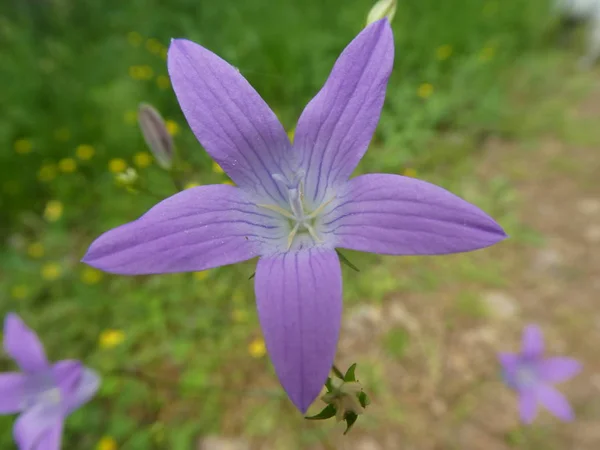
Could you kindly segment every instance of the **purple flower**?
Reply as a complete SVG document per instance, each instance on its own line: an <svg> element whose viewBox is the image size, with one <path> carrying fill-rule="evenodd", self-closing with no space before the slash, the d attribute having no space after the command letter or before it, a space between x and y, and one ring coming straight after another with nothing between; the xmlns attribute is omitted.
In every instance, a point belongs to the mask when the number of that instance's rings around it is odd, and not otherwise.
<svg viewBox="0 0 600 450"><path fill-rule="evenodd" d="M318 395L333 363L338 338L342 308L341 268L335 247L394 255L441 254L469 251L492 245L507 237L499 225L481 210L441 188L416 179L390 174L368 174L349 179L368 147L379 118L392 65L394 49L392 31L385 18L367 27L343 50L323 88L306 107L297 124L293 146L272 110L235 68L205 48L187 40L172 40L168 56L168 69L177 98L193 132L208 152L238 186L204 185L177 194L161 202L137 220L102 234L91 246L82 261L105 271L127 275L198 271L260 257L256 271L255 288L259 318L268 349L280 381L293 402L303 413Z"/></svg>
<svg viewBox="0 0 600 450"><path fill-rule="evenodd" d="M551 384L565 381L580 372L582 367L579 362L571 358L559 357L543 358L544 344L540 329L534 325L528 325L523 333L521 354L500 353L499 358L503 371L503 375L507 385L519 393L519 406L521 418L524 423L530 424L537 414L538 402L544 406L557 417L565 421L573 420L574 416L569 404L562 394L553 388Z"/></svg>
<svg viewBox="0 0 600 450"><path fill-rule="evenodd" d="M4 327L4 350L17 364L23 373L12 372L0 374L0 414L21 413L14 426L14 438L20 450L60 450L63 424L65 417L88 401L95 393L99 385L99 378L96 373L82 365L79 361L65 360L52 364L48 362L42 345L34 332L27 327L17 315L11 313L6 316Z"/></svg>

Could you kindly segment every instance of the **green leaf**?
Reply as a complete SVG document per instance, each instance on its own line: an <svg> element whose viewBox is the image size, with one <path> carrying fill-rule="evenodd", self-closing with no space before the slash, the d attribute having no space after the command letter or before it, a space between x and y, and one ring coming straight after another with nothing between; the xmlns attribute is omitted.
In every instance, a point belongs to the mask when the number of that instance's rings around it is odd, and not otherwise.
<svg viewBox="0 0 600 450"><path fill-rule="evenodd" d="M347 427L343 434L346 435L349 431L356 421L358 417L358 415L352 412L347 412L344 418L347 424Z"/></svg>
<svg viewBox="0 0 600 450"><path fill-rule="evenodd" d="M354 264L352 264L337 248L336 251L341 261L349 267L357 272L361 272L360 271Z"/></svg>
<svg viewBox="0 0 600 450"><path fill-rule="evenodd" d="M362 391L358 394L358 398L361 405L364 408L368 405L370 404L370 400L367 395L364 391Z"/></svg>
<svg viewBox="0 0 600 450"><path fill-rule="evenodd" d="M323 420L328 419L336 415L336 408L331 404L329 404L319 413L313 416L305 417L305 419L310 420Z"/></svg>
<svg viewBox="0 0 600 450"><path fill-rule="evenodd" d="M356 381L355 375L356 363L354 363L354 364L350 366L343 378L345 382L352 382Z"/></svg>
<svg viewBox="0 0 600 450"><path fill-rule="evenodd" d="M327 388L328 392L332 392L333 391L333 387L331 377L328 377L326 382L325 383L325 387Z"/></svg>

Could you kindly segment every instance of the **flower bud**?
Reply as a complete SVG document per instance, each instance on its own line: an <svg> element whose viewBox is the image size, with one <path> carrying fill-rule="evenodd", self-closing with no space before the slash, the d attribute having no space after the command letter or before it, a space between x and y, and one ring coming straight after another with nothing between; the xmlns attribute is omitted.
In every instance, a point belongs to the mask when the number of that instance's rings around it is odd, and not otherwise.
<svg viewBox="0 0 600 450"><path fill-rule="evenodd" d="M335 407L336 411L336 420L339 422L345 418L348 413L353 413L357 415L364 413L365 409L361 404L359 400L359 395L362 391L362 386L357 381L347 382L334 378L331 381L332 390L321 397L322 401Z"/></svg>
<svg viewBox="0 0 600 450"><path fill-rule="evenodd" d="M161 115L155 108L148 104L140 104L138 114L138 122L145 141L155 158L159 166L166 170L170 170L172 166L174 154L174 146L171 134L168 132L167 127Z"/></svg>
<svg viewBox="0 0 600 450"><path fill-rule="evenodd" d="M377 21L386 17L391 22L395 14L397 5L397 0L378 0L368 13L367 20L367 25Z"/></svg>
<svg viewBox="0 0 600 450"><path fill-rule="evenodd" d="M134 186L137 182L139 177L136 170L130 167L125 170L125 171L115 175L115 180L118 185L125 187L130 187Z"/></svg>

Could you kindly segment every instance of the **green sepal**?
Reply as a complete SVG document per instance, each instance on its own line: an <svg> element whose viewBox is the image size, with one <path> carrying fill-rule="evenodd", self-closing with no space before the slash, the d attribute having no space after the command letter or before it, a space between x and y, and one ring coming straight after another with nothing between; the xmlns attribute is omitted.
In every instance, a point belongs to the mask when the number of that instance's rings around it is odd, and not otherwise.
<svg viewBox="0 0 600 450"><path fill-rule="evenodd" d="M255 271L248 279L249 280L251 280L255 277L256 273Z"/></svg>
<svg viewBox="0 0 600 450"><path fill-rule="evenodd" d="M343 378L344 381L347 382L352 382L356 381L355 375L356 363L354 363L354 364L350 366Z"/></svg>
<svg viewBox="0 0 600 450"><path fill-rule="evenodd" d="M352 412L347 412L344 418L345 422L346 420L347 427L343 434L346 435L349 431L356 421L358 417L358 415Z"/></svg>
<svg viewBox="0 0 600 450"><path fill-rule="evenodd" d="M358 395L358 399L360 403L363 408L367 408L365 407L370 404L370 400L367 395L364 391L361 391Z"/></svg>
<svg viewBox="0 0 600 450"><path fill-rule="evenodd" d="M337 249L335 250L339 257L341 261L349 267L357 272L360 272L360 270L353 264L349 261L347 257L346 257Z"/></svg>
<svg viewBox="0 0 600 450"><path fill-rule="evenodd" d="M336 408L331 404L329 404L319 413L313 416L309 416L305 417L305 419L310 420L323 420L328 419L336 415Z"/></svg>
<svg viewBox="0 0 600 450"><path fill-rule="evenodd" d="M328 392L332 392L333 391L333 387L331 377L328 377L325 383L325 386Z"/></svg>
<svg viewBox="0 0 600 450"><path fill-rule="evenodd" d="M332 365L332 370L335 375L342 380L344 380L344 374L340 371L339 371L335 365L333 367Z"/></svg>

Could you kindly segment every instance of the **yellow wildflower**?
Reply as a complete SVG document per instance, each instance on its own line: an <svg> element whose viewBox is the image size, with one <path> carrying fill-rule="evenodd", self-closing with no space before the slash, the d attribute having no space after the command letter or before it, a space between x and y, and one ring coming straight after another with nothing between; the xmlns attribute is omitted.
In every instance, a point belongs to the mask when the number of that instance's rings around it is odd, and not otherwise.
<svg viewBox="0 0 600 450"><path fill-rule="evenodd" d="M29 244L27 248L27 252L30 257L35 259L39 259L43 257L45 252L44 245L40 242L34 242Z"/></svg>
<svg viewBox="0 0 600 450"><path fill-rule="evenodd" d="M110 349L115 347L124 341L125 337L125 333L123 331L114 329L109 329L102 332L99 337L99 344L100 348L105 349Z"/></svg>
<svg viewBox="0 0 600 450"><path fill-rule="evenodd" d="M147 152L139 152L134 155L133 160L134 164L140 168L145 168L151 165L152 163L152 156Z"/></svg>
<svg viewBox="0 0 600 450"><path fill-rule="evenodd" d="M110 160L108 165L109 169L110 172L115 173L119 173L124 172L127 168L127 164L124 159L119 158L115 158Z"/></svg>
<svg viewBox="0 0 600 450"><path fill-rule="evenodd" d="M231 317L234 322L238 323L242 323L247 321L248 317L248 313L246 310L240 309L234 309L231 313Z"/></svg>
<svg viewBox="0 0 600 450"><path fill-rule="evenodd" d="M452 55L453 51L453 50L452 46L446 44L441 46L437 48L436 52L436 56L438 60L442 61L447 59Z"/></svg>
<svg viewBox="0 0 600 450"><path fill-rule="evenodd" d="M111 437L106 436L101 438L97 445L96 450L117 450L117 444L115 440Z"/></svg>
<svg viewBox="0 0 600 450"><path fill-rule="evenodd" d="M61 201L56 200L52 200L47 202L44 212L44 217L47 221L52 222L59 220L63 213L63 205Z"/></svg>
<svg viewBox="0 0 600 450"><path fill-rule="evenodd" d="M266 346L264 340L261 338L256 338L248 345L248 350L251 356L255 358L259 358L263 357L266 353Z"/></svg>
<svg viewBox="0 0 600 450"><path fill-rule="evenodd" d="M124 121L125 123L130 125L137 124L138 117L137 116L137 111L133 110L129 110L124 113Z"/></svg>
<svg viewBox="0 0 600 450"><path fill-rule="evenodd" d="M137 32L133 31L127 34L127 39L129 44L134 47L139 47L141 44L143 40L142 36Z"/></svg>
<svg viewBox="0 0 600 450"><path fill-rule="evenodd" d="M169 88L170 86L170 81L167 75L159 75L156 79L156 83L159 88L160 89L165 90Z"/></svg>
<svg viewBox="0 0 600 450"><path fill-rule="evenodd" d="M81 281L86 284L91 285L96 284L102 280L104 274L100 271L91 267L86 267L82 270L81 277Z"/></svg>
<svg viewBox="0 0 600 450"><path fill-rule="evenodd" d="M166 120L165 125L169 134L173 136L177 135L179 132L179 125L175 122L171 120Z"/></svg>
<svg viewBox="0 0 600 450"><path fill-rule="evenodd" d="M22 299L26 297L29 291L28 287L26 285L20 284L21 285L16 285L11 288L11 295L14 299L18 299L18 300Z"/></svg>
<svg viewBox="0 0 600 450"><path fill-rule="evenodd" d="M77 164L73 158L64 158L59 161L58 165L59 169L60 170L65 173L71 173L75 171L77 167Z"/></svg>
<svg viewBox="0 0 600 450"><path fill-rule="evenodd" d="M76 156L81 160L89 160L93 157L95 153L95 149L91 145L83 144L79 145L76 149Z"/></svg>
<svg viewBox="0 0 600 450"><path fill-rule="evenodd" d="M67 141L71 138L71 134L69 129L65 127L63 127L56 130L55 129L54 135L55 139L61 142L65 142Z"/></svg>
<svg viewBox="0 0 600 450"><path fill-rule="evenodd" d="M407 168L403 171L403 175L407 177L415 177L417 176L417 172L416 169L412 168Z"/></svg>
<svg viewBox="0 0 600 450"><path fill-rule="evenodd" d="M189 189L200 186L200 184L194 181L190 181L184 185L184 189Z"/></svg>
<svg viewBox="0 0 600 450"><path fill-rule="evenodd" d="M14 149L16 153L21 154L25 154L30 153L33 147L31 142L29 140L25 139L20 139L14 142Z"/></svg>
<svg viewBox="0 0 600 450"><path fill-rule="evenodd" d="M57 169L55 165L53 164L44 164L39 170L37 176L38 180L42 182L49 182L55 179L57 174Z"/></svg>
<svg viewBox="0 0 600 450"><path fill-rule="evenodd" d="M146 49L151 53L152 53L156 55L160 55L161 54L164 47L162 43L156 39L155 38L151 38L146 41Z"/></svg>
<svg viewBox="0 0 600 450"><path fill-rule="evenodd" d="M56 263L52 262L46 264L42 266L41 273L42 278L47 281L53 281L57 279L61 276L62 272L61 266Z"/></svg>
<svg viewBox="0 0 600 450"><path fill-rule="evenodd" d="M417 91L418 96L424 99L428 98L432 95L434 90L433 86L429 83L424 83L419 86L419 87Z"/></svg>
<svg viewBox="0 0 600 450"><path fill-rule="evenodd" d="M213 173L219 174L223 174L224 172L224 171L219 164L213 161L212 165L212 169Z"/></svg>
<svg viewBox="0 0 600 450"><path fill-rule="evenodd" d="M141 66L129 66L129 74L132 79L137 80L147 80L152 79L154 73L153 68L147 65Z"/></svg>
<svg viewBox="0 0 600 450"><path fill-rule="evenodd" d="M209 275L208 271L197 271L199 272L194 272L193 275L195 279L200 281L205 280L208 276Z"/></svg>
<svg viewBox="0 0 600 450"><path fill-rule="evenodd" d="M495 48L491 46L487 46L481 50L479 57L480 61L485 62L489 61L494 58L495 52Z"/></svg>

